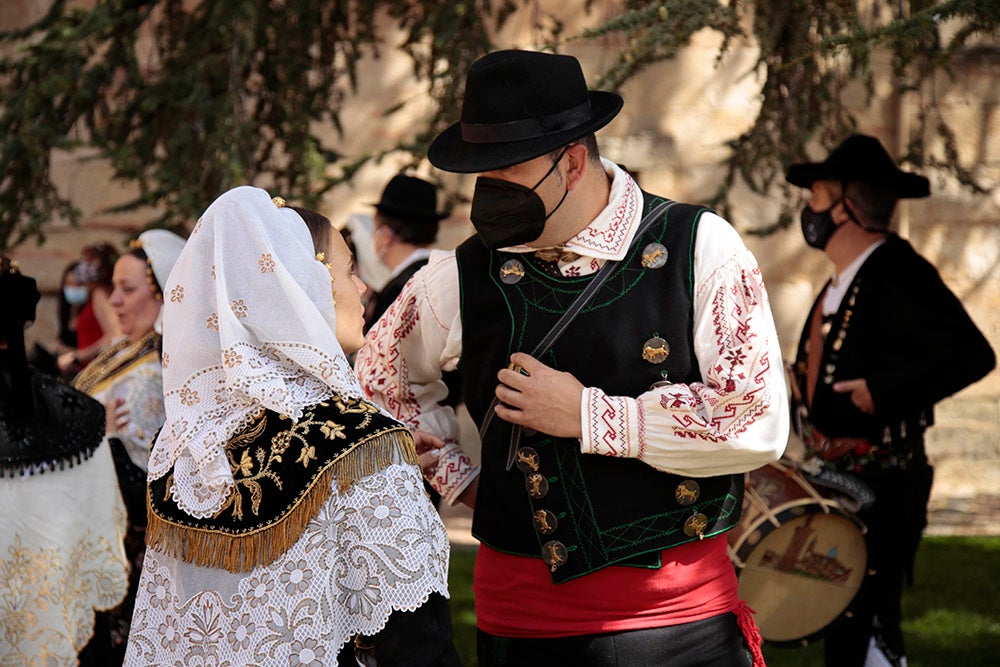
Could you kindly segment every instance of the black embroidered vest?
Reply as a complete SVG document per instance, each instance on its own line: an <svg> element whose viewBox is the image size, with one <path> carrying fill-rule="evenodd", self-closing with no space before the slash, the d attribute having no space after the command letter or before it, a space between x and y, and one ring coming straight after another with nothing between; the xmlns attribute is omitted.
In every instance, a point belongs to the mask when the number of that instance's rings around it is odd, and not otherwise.
<svg viewBox="0 0 1000 667"><path fill-rule="evenodd" d="M506 471L511 426L496 417L485 434L473 532L484 544L506 553L544 558L556 584L614 564L656 568L661 550L726 531L738 522L742 500L743 475L690 479L662 472L636 459L581 454L579 441L525 432L518 451L518 466ZM693 305L693 256L697 220L704 210L690 205L675 205L639 239L576 320L541 360L553 368L571 373L585 386L598 387L611 396L638 396L660 380L687 384L701 379L692 339ZM515 254L489 250L474 236L456 249L462 298L463 353L459 370L465 383L465 402L476 424L481 424L495 391L497 369L506 366L513 351L529 352L593 277L553 277L531 253ZM665 340L670 353L656 364L643 358L644 344L657 337ZM659 268L646 268L646 262L666 252L666 263ZM644 212L664 200L644 195Z"/></svg>

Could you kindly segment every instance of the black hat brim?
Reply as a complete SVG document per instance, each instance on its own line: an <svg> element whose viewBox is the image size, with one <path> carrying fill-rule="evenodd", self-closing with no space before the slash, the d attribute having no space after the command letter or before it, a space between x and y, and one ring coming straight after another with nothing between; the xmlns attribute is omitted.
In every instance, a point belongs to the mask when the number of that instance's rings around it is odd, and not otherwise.
<svg viewBox="0 0 1000 667"><path fill-rule="evenodd" d="M623 99L619 94L603 91L588 91L592 114L587 122L572 128L544 136L516 141L492 143L474 143L463 140L461 123L455 123L436 137L428 148L428 159L436 168L452 173L481 173L509 167L535 158L566 145L607 125L619 112L623 105Z"/></svg>
<svg viewBox="0 0 1000 667"><path fill-rule="evenodd" d="M790 165L786 175L786 181L799 187L808 188L817 180L847 181L861 181L886 190L901 198L922 198L930 195L929 180L919 175L901 171L878 173L848 172L825 163L802 163Z"/></svg>
<svg viewBox="0 0 1000 667"><path fill-rule="evenodd" d="M390 204L386 204L375 202L370 204L377 210L394 217L400 218L417 223L425 223L427 224L436 223L448 217L451 214L446 212L442 213L439 212L431 214L395 207Z"/></svg>

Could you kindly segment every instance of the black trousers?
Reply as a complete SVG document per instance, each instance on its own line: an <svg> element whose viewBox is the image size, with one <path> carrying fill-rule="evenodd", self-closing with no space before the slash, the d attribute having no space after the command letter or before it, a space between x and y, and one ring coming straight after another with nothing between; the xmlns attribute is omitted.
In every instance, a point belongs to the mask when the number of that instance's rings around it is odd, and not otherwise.
<svg viewBox="0 0 1000 667"><path fill-rule="evenodd" d="M530 639L498 637L479 630L477 650L480 667L751 667L752 659L747 643L739 627L735 613L728 613L700 621L665 627L560 638Z"/></svg>
<svg viewBox="0 0 1000 667"><path fill-rule="evenodd" d="M851 615L840 620L827 633L824 641L825 663L828 667L863 667L871 638L876 632L890 656L905 656L905 646L903 638L901 601L904 585L911 573L914 559L927 519L926 509L933 477L933 468L926 464L916 464L908 470L893 469L862 473L858 476L873 488L876 498L873 508L859 514L869 530L865 535L868 552L870 573L863 582L856 599L849 608Z"/></svg>
<svg viewBox="0 0 1000 667"><path fill-rule="evenodd" d="M362 638L358 643L371 648L361 652L361 659L373 658L378 667L461 667L462 663L453 644L453 632L448 601L441 594L433 593L425 604L411 612L396 611L391 614L384 629L374 636ZM337 664L341 667L354 667L360 663L355 655L355 642L348 642L339 655Z"/></svg>

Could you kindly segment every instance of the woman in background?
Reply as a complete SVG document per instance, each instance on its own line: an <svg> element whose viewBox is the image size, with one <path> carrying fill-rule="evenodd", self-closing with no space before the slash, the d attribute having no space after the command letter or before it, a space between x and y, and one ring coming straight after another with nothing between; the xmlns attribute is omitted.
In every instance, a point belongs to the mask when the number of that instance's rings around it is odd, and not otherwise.
<svg viewBox="0 0 1000 667"><path fill-rule="evenodd" d="M145 548L146 508L146 472L151 439L164 420L162 373L160 354L161 344L158 322L164 299L162 288L184 244L183 238L165 230L149 230L139 235L132 248L115 262L109 303L115 314L116 326L124 334L106 346L73 381L73 386L101 402L107 412L107 431L118 476L118 483L125 501L129 523L125 541L125 550L131 565L129 593L122 605L97 619L104 627L95 633L94 646L89 648L99 655L107 648L99 644L110 640L112 659L96 659L93 664L122 664Z"/></svg>
<svg viewBox="0 0 1000 667"><path fill-rule="evenodd" d="M64 352L58 357L57 365L61 374L70 378L83 368L108 344L120 335L118 324L110 300L112 289L112 274L119 253L108 243L99 243L84 248L81 252L81 260L75 271L77 281L87 286L87 298L83 304L76 319L77 349Z"/></svg>
<svg viewBox="0 0 1000 667"><path fill-rule="evenodd" d="M446 598L449 545L444 527L424 493L412 437L406 428L366 401L346 355L363 345L362 283L353 273L354 263L343 237L317 212L278 206L263 190L242 186L221 195L203 214L171 276L165 310L164 381L167 418L151 453L149 545L125 664L352 665L374 653L379 665L460 665L453 643Z"/></svg>

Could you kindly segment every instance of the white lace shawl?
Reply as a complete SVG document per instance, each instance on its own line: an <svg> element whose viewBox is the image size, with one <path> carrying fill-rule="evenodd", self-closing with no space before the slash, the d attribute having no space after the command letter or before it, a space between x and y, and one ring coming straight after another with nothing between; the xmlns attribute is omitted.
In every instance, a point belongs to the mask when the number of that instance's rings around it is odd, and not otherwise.
<svg viewBox="0 0 1000 667"><path fill-rule="evenodd" d="M314 246L305 223L292 209L276 207L267 191L243 185L224 193L209 206L193 231L164 287L163 375L166 421L149 457L149 477L156 480L174 468L174 499L182 510L199 519L217 513L233 489L233 478L224 451L225 443L263 407L298 419L303 408L335 394L363 398L356 376L335 336L336 325L330 273L315 257Z"/></svg>

